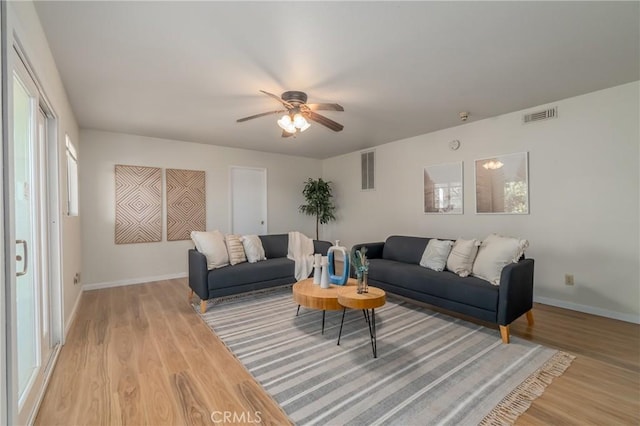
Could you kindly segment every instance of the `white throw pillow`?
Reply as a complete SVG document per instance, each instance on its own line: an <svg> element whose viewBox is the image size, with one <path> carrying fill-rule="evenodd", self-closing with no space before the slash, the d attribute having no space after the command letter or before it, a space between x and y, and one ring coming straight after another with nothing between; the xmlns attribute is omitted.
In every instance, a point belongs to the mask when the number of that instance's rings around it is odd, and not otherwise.
<svg viewBox="0 0 640 426"><path fill-rule="evenodd" d="M265 252L260 238L256 235L247 235L240 238L243 245L246 256L249 263L255 263L259 261L266 260Z"/></svg>
<svg viewBox="0 0 640 426"><path fill-rule="evenodd" d="M489 281L492 285L499 285L502 269L507 265L511 263L517 263L528 246L528 241L509 237L505 237L495 234L491 234L482 242L473 266L473 276Z"/></svg>
<svg viewBox="0 0 640 426"><path fill-rule="evenodd" d="M229 257L229 262L232 266L237 264L242 263L247 261L245 254L244 248L239 235L231 234L225 235L225 241Z"/></svg>
<svg viewBox="0 0 640 426"><path fill-rule="evenodd" d="M453 244L453 242L446 240L430 239L424 251L419 265L436 271L443 271Z"/></svg>
<svg viewBox="0 0 640 426"><path fill-rule="evenodd" d="M226 266L229 264L228 252L224 240L223 234L217 230L208 232L200 231L191 231L191 237L198 251L205 255L207 259L207 267L209 270Z"/></svg>
<svg viewBox="0 0 640 426"><path fill-rule="evenodd" d="M471 274L474 261L478 252L478 248L480 245L480 241L476 239L467 240L461 239L457 239L454 243L450 253L448 257L446 265L447 269L455 273L461 277L466 277Z"/></svg>

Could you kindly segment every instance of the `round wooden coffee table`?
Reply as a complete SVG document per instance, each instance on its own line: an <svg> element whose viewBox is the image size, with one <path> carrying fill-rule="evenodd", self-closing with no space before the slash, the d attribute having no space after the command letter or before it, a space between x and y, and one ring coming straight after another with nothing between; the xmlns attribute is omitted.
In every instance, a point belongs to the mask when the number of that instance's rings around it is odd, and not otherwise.
<svg viewBox="0 0 640 426"><path fill-rule="evenodd" d="M374 358L377 358L377 348L375 318L375 309L383 306L386 302L386 294L383 290L376 287L368 286L368 293L357 294L357 287L342 287L337 290L338 298L338 303L343 306L343 312L339 335L337 343L339 346L346 308L357 309L362 309L369 328L373 354ZM369 316L369 309L372 311Z"/></svg>
<svg viewBox="0 0 640 426"><path fill-rule="evenodd" d="M354 287L358 284L355 279L349 279L345 286L331 284L329 288L325 289L321 288L319 284L313 284L313 277L299 281L294 284L292 289L293 293L293 299L298 305L298 311L295 316L299 314L300 305L312 309L322 310L322 333L324 333L325 313L328 310L340 310L344 308L338 301L338 290L341 289Z"/></svg>

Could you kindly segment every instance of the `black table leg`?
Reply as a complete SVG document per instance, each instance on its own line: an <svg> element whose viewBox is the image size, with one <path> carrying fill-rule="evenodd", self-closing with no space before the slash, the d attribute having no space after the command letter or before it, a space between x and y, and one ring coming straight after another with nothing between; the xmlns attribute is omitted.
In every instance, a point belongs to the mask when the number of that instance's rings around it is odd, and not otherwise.
<svg viewBox="0 0 640 426"><path fill-rule="evenodd" d="M322 313L323 311L322 320L322 334L324 334L325 320L325 312L327 311L323 310Z"/></svg>
<svg viewBox="0 0 640 426"><path fill-rule="evenodd" d="M375 315L375 311L373 308L371 311L371 339L373 354L374 358L377 358L377 345L376 334Z"/></svg>
<svg viewBox="0 0 640 426"><path fill-rule="evenodd" d="M363 314L369 328L371 333L371 326L369 313L367 309L363 309Z"/></svg>
<svg viewBox="0 0 640 426"><path fill-rule="evenodd" d="M337 343L338 346L340 343L341 333L343 328L343 324L346 310L346 308L343 308L343 312L340 329L339 331L339 335Z"/></svg>
<svg viewBox="0 0 640 426"><path fill-rule="evenodd" d="M298 305L297 310L296 316L298 316L300 308L300 305Z"/></svg>
<svg viewBox="0 0 640 426"><path fill-rule="evenodd" d="M371 314L370 316L368 310L363 310L363 312L367 321L369 328L373 354L374 358L377 358L377 343L376 338L375 317L375 313L374 309L371 309Z"/></svg>
<svg viewBox="0 0 640 426"><path fill-rule="evenodd" d="M364 318L367 322L370 334L373 356L375 358L377 358L377 340L376 335L375 314L375 310L371 308L371 315L367 309L362 310ZM341 337L346 309L347 308L343 308L343 312L339 334L338 339L337 345L339 345Z"/></svg>

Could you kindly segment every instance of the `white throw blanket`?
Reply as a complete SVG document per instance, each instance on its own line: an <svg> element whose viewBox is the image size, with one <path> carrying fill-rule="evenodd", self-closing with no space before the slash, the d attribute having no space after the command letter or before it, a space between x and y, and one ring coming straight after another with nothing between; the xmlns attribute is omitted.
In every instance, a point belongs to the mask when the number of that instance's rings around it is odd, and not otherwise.
<svg viewBox="0 0 640 426"><path fill-rule="evenodd" d="M312 270L314 259L313 255L314 251L313 240L298 231L288 232L289 241L288 242L288 253L287 258L295 262L295 278L299 281L303 279L308 278Z"/></svg>

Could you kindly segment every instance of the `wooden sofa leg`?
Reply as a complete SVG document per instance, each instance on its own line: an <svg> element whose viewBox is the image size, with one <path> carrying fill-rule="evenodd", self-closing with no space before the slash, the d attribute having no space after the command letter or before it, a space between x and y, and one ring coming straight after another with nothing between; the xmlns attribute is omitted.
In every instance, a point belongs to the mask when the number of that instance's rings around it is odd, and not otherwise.
<svg viewBox="0 0 640 426"><path fill-rule="evenodd" d="M194 295L194 293L193 289L189 288L188 298L188 302L190 302L192 299Z"/></svg>
<svg viewBox="0 0 640 426"><path fill-rule="evenodd" d="M502 340L503 343L507 344L510 342L509 325L500 325L499 327Z"/></svg>
<svg viewBox="0 0 640 426"><path fill-rule="evenodd" d="M534 319L533 312L532 310L528 310L530 311L526 312L526 318L529 326L533 326L534 324Z"/></svg>
<svg viewBox="0 0 640 426"><path fill-rule="evenodd" d="M207 301L203 300L201 300L200 304L200 308L201 314L205 314L206 313L207 305Z"/></svg>

